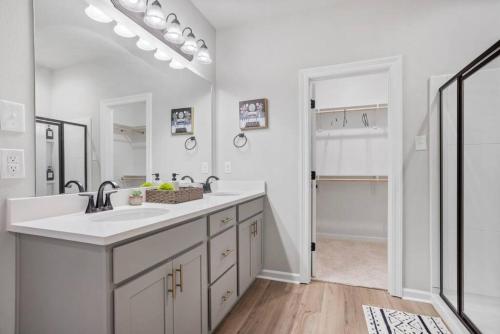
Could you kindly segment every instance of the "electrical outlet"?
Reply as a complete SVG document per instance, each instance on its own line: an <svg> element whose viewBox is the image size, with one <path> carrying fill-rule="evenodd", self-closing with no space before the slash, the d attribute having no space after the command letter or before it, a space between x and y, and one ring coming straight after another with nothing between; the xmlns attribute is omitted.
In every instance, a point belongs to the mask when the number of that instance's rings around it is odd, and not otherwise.
<svg viewBox="0 0 500 334"><path fill-rule="evenodd" d="M224 171L227 175L228 174L232 173L232 166L230 161L226 161L224 164Z"/></svg>
<svg viewBox="0 0 500 334"><path fill-rule="evenodd" d="M2 179L16 179L25 177L24 151L25 150L11 149L0 149L1 165L1 171L0 175Z"/></svg>
<svg viewBox="0 0 500 334"><path fill-rule="evenodd" d="M209 172L208 162L202 162L201 167L201 173L204 174L208 174Z"/></svg>
<svg viewBox="0 0 500 334"><path fill-rule="evenodd" d="M0 100L0 129L4 131L21 132L25 132L25 105L18 103L4 100Z"/></svg>

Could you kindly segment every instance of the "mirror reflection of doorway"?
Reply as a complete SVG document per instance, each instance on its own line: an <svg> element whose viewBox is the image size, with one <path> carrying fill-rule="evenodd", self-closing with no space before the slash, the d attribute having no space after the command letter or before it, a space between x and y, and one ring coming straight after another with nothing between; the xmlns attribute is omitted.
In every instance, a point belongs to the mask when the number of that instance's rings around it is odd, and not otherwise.
<svg viewBox="0 0 500 334"><path fill-rule="evenodd" d="M100 114L101 180L114 180L123 188L137 187L146 181L150 181L152 172L151 153L152 147L151 143L152 133L151 129L152 101L152 93L146 93L109 99L101 101Z"/></svg>
<svg viewBox="0 0 500 334"><path fill-rule="evenodd" d="M135 102L119 105L112 107L113 113L113 164L114 180L123 188L137 187L146 181L146 102Z"/></svg>

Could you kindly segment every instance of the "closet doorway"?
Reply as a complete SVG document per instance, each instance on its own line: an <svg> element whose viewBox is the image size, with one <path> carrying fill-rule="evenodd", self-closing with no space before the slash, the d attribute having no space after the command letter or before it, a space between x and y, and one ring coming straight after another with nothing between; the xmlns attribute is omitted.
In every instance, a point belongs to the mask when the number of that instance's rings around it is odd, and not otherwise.
<svg viewBox="0 0 500 334"><path fill-rule="evenodd" d="M375 73L321 80L312 83L314 137L312 141L312 166L316 174L315 201L313 202L315 214L315 260L312 267L312 279L355 286L383 289L387 289L387 244L388 200L389 148L387 122L389 81L388 73Z"/></svg>
<svg viewBox="0 0 500 334"><path fill-rule="evenodd" d="M301 214L305 223L302 233L304 242L301 260L301 282L308 282L313 279L351 285L388 290L393 296L402 296L402 86L402 57L394 57L369 61L308 69L300 71L301 97L302 146L301 151L301 191L302 195Z"/></svg>

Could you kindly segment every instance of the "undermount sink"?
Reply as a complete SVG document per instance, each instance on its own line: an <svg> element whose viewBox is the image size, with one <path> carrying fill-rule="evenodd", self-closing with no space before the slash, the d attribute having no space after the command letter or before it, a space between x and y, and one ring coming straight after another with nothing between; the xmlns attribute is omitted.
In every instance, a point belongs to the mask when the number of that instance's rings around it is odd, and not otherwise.
<svg viewBox="0 0 500 334"><path fill-rule="evenodd" d="M137 209L132 209L112 211L105 212L96 214L90 218L91 221L98 222L109 222L124 221L137 220L151 218L163 215L169 212L169 209L151 208L135 208Z"/></svg>
<svg viewBox="0 0 500 334"><path fill-rule="evenodd" d="M240 195L240 193L234 192L226 192L220 191L222 192L217 192L209 193L206 195L217 196L236 196Z"/></svg>

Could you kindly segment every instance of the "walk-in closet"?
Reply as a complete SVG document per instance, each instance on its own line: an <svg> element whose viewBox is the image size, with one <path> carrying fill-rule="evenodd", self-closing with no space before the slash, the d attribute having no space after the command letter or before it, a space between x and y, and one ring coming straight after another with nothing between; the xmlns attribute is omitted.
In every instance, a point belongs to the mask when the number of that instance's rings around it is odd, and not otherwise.
<svg viewBox="0 0 500 334"><path fill-rule="evenodd" d="M388 184L389 154L388 129L388 85L389 79L387 73L378 73L317 81L312 87L314 99L313 111L315 115L313 123L315 128L313 142L313 169L316 173L316 190L313 210L314 214L313 233L316 249L313 264L313 277L318 280L340 283L350 285L387 289L387 271Z"/></svg>

